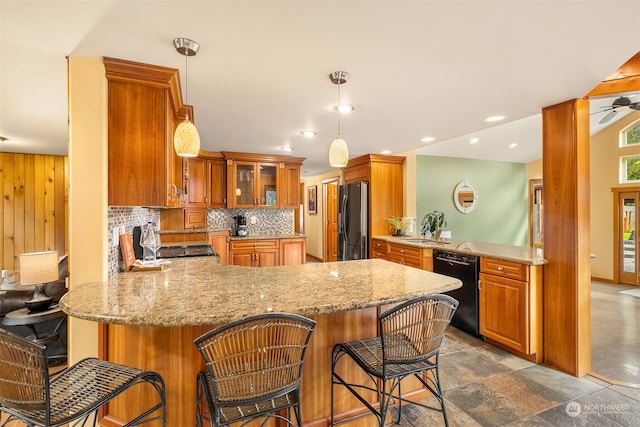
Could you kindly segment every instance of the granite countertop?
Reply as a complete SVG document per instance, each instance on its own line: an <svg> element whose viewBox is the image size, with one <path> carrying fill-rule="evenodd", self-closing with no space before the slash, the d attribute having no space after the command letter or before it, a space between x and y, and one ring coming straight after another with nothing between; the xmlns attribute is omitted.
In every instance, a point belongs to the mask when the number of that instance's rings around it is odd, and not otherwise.
<svg viewBox="0 0 640 427"><path fill-rule="evenodd" d="M194 234L214 232L230 232L229 236L230 240L247 240L270 239L302 238L306 235L299 233L275 233L268 232L256 234L252 234L245 236L234 236L229 229L221 229L199 228L192 228L190 229L168 230L158 230L158 234Z"/></svg>
<svg viewBox="0 0 640 427"><path fill-rule="evenodd" d="M252 240L275 239L303 238L306 236L304 234L296 233L262 233L260 234L250 234L246 236L237 236L231 235L229 236L230 240Z"/></svg>
<svg viewBox="0 0 640 427"><path fill-rule="evenodd" d="M200 228L196 227L196 228L183 229L165 230L156 230L157 234L193 234L213 232L230 232L230 230L225 228L224 229L208 228Z"/></svg>
<svg viewBox="0 0 640 427"><path fill-rule="evenodd" d="M451 239L446 239L446 241L436 242L422 238L421 236L409 237L381 236L375 236L372 238L383 240L392 243L397 243L419 248L427 248L444 250L483 257L487 257L529 265L543 265L547 263L541 254L541 251L535 248L482 242L466 241ZM424 242L412 242L412 240L421 240Z"/></svg>
<svg viewBox="0 0 640 427"><path fill-rule="evenodd" d="M75 285L60 301L60 308L69 315L88 320L116 324L148 326L177 326L222 324L248 316L268 312L289 312L308 316L338 312L399 302L423 295L445 292L460 287L462 283L457 279L377 259L269 267L246 267L216 264L210 257L174 258L166 270L118 274L107 281Z"/></svg>

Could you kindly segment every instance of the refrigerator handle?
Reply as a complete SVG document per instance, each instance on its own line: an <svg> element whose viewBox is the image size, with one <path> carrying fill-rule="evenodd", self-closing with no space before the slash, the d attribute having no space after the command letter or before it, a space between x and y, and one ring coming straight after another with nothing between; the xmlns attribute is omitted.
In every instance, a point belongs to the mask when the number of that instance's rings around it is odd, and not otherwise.
<svg viewBox="0 0 640 427"><path fill-rule="evenodd" d="M341 230L346 240L347 228L348 219L347 210L347 203L348 199L346 193L342 198L341 203L341 207L340 211L342 212L342 224L340 224Z"/></svg>

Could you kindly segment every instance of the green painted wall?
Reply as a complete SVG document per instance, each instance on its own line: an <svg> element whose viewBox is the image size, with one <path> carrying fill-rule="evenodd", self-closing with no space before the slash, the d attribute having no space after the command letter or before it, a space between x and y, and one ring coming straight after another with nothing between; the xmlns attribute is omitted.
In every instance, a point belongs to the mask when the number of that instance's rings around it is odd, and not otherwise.
<svg viewBox="0 0 640 427"><path fill-rule="evenodd" d="M479 241L522 246L527 246L528 222L528 193L526 164L445 157L427 156L418 155L416 167L416 199L418 231L422 217L428 212L435 210L444 212L447 225L444 229L451 230L453 239L472 241ZM460 181L469 181L474 185L478 193L479 201L474 211L468 214L463 214L456 209L453 200L453 190Z"/></svg>

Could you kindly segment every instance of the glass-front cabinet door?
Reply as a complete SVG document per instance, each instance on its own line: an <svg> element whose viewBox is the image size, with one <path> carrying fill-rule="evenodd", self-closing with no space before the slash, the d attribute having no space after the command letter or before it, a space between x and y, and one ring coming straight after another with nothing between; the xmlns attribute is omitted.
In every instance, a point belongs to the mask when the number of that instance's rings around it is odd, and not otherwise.
<svg viewBox="0 0 640 427"><path fill-rule="evenodd" d="M258 195L258 205L265 207L278 207L277 188L278 188L277 181L277 165L261 163L257 165L259 170Z"/></svg>
<svg viewBox="0 0 640 427"><path fill-rule="evenodd" d="M255 163L251 162L234 162L234 180L235 188L233 189L235 196L235 207L241 207L250 208L255 206L256 197L255 188Z"/></svg>
<svg viewBox="0 0 640 427"><path fill-rule="evenodd" d="M236 208L279 207L278 191L278 165L274 164L250 162L238 161L233 161L231 172L230 176L232 180L229 190L233 195L233 204L228 207Z"/></svg>

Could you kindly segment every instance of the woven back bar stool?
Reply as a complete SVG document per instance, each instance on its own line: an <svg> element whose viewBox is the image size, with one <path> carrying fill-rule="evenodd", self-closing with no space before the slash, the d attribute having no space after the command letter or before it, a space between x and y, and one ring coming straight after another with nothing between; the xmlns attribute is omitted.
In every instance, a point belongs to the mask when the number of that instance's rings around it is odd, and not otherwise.
<svg viewBox="0 0 640 427"><path fill-rule="evenodd" d="M2 427L15 420L21 421L30 426L52 427L66 425L84 425L93 414L93 425L96 426L97 410L123 392L138 384L150 384L158 394L158 403L127 423L126 426L134 426L162 419L162 425L166 426L165 388L163 379L159 374L92 358L85 359L50 378L45 347L0 328L0 414L5 413L9 416Z"/></svg>
<svg viewBox="0 0 640 427"><path fill-rule="evenodd" d="M403 405L409 403L436 410L441 411L448 427L448 422L439 377L438 366L439 352L445 332L458 305L458 301L446 295L439 294L413 299L386 311L379 316L379 330L381 336L345 343L336 344L333 349L332 360L331 415L331 426L368 415L368 411L338 421L334 420L334 386L344 386L376 416L380 427L384 426L390 408L397 407L398 413L396 423L400 422ZM417 378L424 387L436 397L440 407L431 406L424 403L406 399L402 396L401 381L410 376ZM338 363L344 356L355 362L371 380L371 384L354 384L343 378L336 370ZM369 402L360 394L364 391L374 391L378 397L379 402Z"/></svg>
<svg viewBox="0 0 640 427"><path fill-rule="evenodd" d="M203 421L208 421L211 426L227 426L233 423L243 426L256 419L281 419L291 426L295 426L291 417L293 411L297 426L302 426L300 406L300 385L304 355L316 322L302 316L283 313L269 313L239 320L209 331L193 341L204 359L206 370L198 373L196 387L196 426L202 426Z"/></svg>

